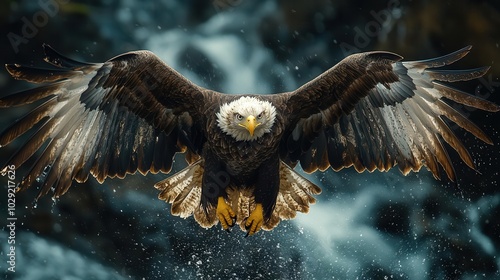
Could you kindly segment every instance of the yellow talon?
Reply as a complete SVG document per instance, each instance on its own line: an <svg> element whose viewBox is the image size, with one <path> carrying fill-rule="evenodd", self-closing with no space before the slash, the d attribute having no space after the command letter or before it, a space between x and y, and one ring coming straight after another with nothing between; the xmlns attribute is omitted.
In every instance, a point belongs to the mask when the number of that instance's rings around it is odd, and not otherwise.
<svg viewBox="0 0 500 280"><path fill-rule="evenodd" d="M230 227L234 226L236 216L230 206L226 203L224 198L222 197L218 197L218 201L216 211L217 216L224 230L228 231Z"/></svg>
<svg viewBox="0 0 500 280"><path fill-rule="evenodd" d="M264 218L263 215L263 209L262 204L258 203L257 203L255 208L247 219L245 225L245 227L248 231L246 236L250 236L254 234L259 231L262 227Z"/></svg>

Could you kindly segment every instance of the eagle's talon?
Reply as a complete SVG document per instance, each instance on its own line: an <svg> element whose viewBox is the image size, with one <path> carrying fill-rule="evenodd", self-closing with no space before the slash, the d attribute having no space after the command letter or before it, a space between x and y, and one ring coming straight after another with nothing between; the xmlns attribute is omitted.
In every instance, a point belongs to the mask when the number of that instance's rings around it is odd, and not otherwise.
<svg viewBox="0 0 500 280"><path fill-rule="evenodd" d="M224 198L219 196L216 211L217 216L220 222L222 227L225 231L230 232L230 228L234 226L235 225L236 217L235 213L233 211L230 206L226 203Z"/></svg>
<svg viewBox="0 0 500 280"><path fill-rule="evenodd" d="M250 215L246 220L244 223L245 225L245 229L247 230L247 234L245 237L251 236L252 235L259 231L262 227L264 219L263 214L263 209L262 204L258 203L257 203L255 208Z"/></svg>

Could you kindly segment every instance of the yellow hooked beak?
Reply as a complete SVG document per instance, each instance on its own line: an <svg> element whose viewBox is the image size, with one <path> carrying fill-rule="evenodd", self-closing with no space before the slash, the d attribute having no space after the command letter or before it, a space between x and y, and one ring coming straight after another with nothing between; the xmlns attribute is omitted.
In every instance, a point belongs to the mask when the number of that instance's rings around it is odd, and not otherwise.
<svg viewBox="0 0 500 280"><path fill-rule="evenodd" d="M253 115L249 115L246 120L239 124L239 126L241 126L247 129L250 135L253 136L254 134L255 128L261 124L256 122L256 119Z"/></svg>

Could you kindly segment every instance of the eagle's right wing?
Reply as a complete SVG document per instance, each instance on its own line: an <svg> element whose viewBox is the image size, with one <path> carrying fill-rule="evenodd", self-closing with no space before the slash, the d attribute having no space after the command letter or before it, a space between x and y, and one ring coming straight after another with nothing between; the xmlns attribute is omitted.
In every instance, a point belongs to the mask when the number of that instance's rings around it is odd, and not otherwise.
<svg viewBox="0 0 500 280"><path fill-rule="evenodd" d="M424 165L439 179L441 166L451 180L455 180L455 172L449 156L443 144L443 140L456 150L463 161L473 169L475 165L466 148L448 125L447 121L455 123L486 143L493 144L492 140L473 123L442 99L448 99L457 103L494 113L500 110L500 106L478 97L453 88L445 83L475 79L485 74L489 67L464 70L441 70L436 68L453 63L467 54L471 47L467 47L453 53L437 58L415 61L401 61L401 56L386 52L370 52L351 55L315 79L293 92L281 96L288 97L287 102L290 124L281 146L281 158L292 165L299 162L306 172L312 172L318 169L323 170L331 166L335 171L352 165L358 171L388 170L397 164L400 170L405 174L412 170L417 171Z"/></svg>
<svg viewBox="0 0 500 280"><path fill-rule="evenodd" d="M104 63L94 64L81 63L62 56L45 44L46 61L58 69L39 69L18 65L6 65L8 71L14 78L36 83L47 83L40 87L0 98L0 108L12 107L36 102L40 105L6 129L0 136L0 147L4 146L34 127L34 133L7 162L3 172L10 166L19 167L29 159L34 158L33 164L20 183L20 190L38 182L42 184L39 196L46 194L53 187L54 197L64 194L74 181L85 182L91 173L100 183L107 177L123 177L128 173L170 171L174 153L188 150L188 159L194 160L202 140L202 133L197 125L206 94L203 89L195 85L162 62L159 58L149 51L130 52L116 57Z"/></svg>

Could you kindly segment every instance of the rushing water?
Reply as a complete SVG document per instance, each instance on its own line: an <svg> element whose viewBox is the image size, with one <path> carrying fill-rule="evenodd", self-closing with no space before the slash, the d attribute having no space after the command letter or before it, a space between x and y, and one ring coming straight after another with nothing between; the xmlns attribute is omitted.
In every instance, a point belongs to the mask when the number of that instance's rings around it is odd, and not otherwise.
<svg viewBox="0 0 500 280"><path fill-rule="evenodd" d="M489 279L500 276L498 222L500 195L499 191L490 191L478 196L472 195L466 188L481 187L462 183L457 190L454 184L435 181L427 171L403 176L397 171L358 174L352 170L334 171L306 176L322 186L323 192L308 214L299 214L295 220L282 222L273 232L262 232L248 239L236 228L230 235L218 228L203 230L190 218L185 220L170 215L169 205L157 199L153 184L166 175L129 176L124 180L107 180L103 187L93 182L73 188L54 205L40 199L41 207L33 209L17 204L23 225L18 228L18 271L14 276L18 279L182 279L188 278L283 279ZM340 27L324 25L341 12L342 7L327 3L309 6L309 10L293 10L281 1L188 1L181 3L170 1L149 2L108 0L98 2L85 18L95 27L96 37L104 38L115 54L131 46L152 50L171 66L197 84L227 93L269 93L293 90L336 63L344 55L335 37ZM396 21L404 8L400 4L383 26L385 36L370 36L371 46L382 39L394 28L399 28ZM306 28L300 29L300 18L312 13L313 21L302 24L312 26L313 32ZM4 231L0 233L2 262L8 250ZM356 29L349 25L342 34L355 39ZM482 182L483 189L495 189L496 181ZM498 160L498 154L488 153L489 163ZM184 165L180 156L176 162L177 170ZM99 48L100 42L88 44L91 49ZM489 150L483 149L472 155L480 156ZM466 176L481 176L469 171ZM56 16L50 19L55 23L60 19ZM71 40L79 40L77 32ZM63 52L72 56L72 49ZM35 6L26 11L37 11Z"/></svg>

